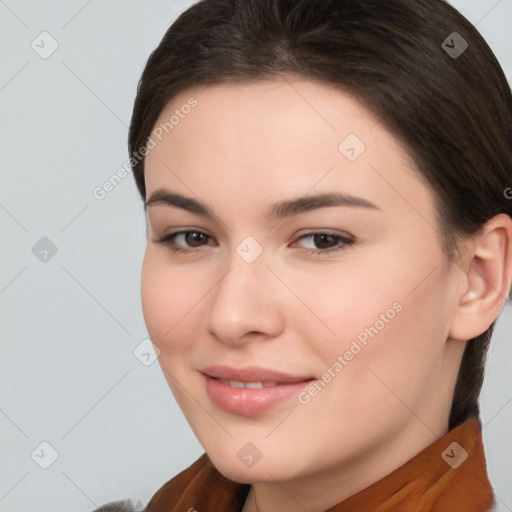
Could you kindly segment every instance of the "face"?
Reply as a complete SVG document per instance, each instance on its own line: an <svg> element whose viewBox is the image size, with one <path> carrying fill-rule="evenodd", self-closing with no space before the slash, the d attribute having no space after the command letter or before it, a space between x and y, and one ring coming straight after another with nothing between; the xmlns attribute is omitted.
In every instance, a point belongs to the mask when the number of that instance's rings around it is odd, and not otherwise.
<svg viewBox="0 0 512 512"><path fill-rule="evenodd" d="M231 479L242 482L298 479L342 467L351 468L371 458L413 455L446 431L450 402L463 344L447 341L457 282L455 274L442 252L437 234L433 197L405 150L366 108L352 97L336 89L299 78L282 81L189 88L167 105L155 126L145 166L149 230L141 281L143 312L150 337L160 351L159 362L170 387L195 434L217 468ZM378 462L367 473L380 471Z"/></svg>

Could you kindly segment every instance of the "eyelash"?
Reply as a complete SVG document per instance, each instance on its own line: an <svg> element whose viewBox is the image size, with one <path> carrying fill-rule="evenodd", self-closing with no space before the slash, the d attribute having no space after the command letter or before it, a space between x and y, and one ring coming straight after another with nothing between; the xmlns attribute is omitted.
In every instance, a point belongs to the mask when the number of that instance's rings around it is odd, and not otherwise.
<svg viewBox="0 0 512 512"><path fill-rule="evenodd" d="M297 240L301 240L305 238L310 238L316 235L326 235L335 239L342 243L342 245L332 248L323 250L307 249L303 249L304 252L308 254L322 255L328 253L337 252L353 245L356 242L352 239L347 238L340 235L336 235L325 232L312 232L302 236ZM195 252L195 249L186 249L182 247L176 246L173 240L176 236L183 234L195 233L199 233L209 238L212 238L201 230L186 230L166 235L157 239L156 243L166 246L174 253L183 253L181 254Z"/></svg>

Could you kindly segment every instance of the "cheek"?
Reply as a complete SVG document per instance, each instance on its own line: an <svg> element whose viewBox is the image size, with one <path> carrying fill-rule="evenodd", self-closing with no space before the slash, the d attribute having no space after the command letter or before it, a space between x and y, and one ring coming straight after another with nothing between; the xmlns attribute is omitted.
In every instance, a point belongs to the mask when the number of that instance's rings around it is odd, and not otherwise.
<svg viewBox="0 0 512 512"><path fill-rule="evenodd" d="M170 317L168 322L168 312L172 311L172 307L171 291L168 287L168 283L151 255L151 251L147 247L141 271L141 300L143 313L145 322L152 341L160 346L161 341L164 337L165 333L170 326Z"/></svg>
<svg viewBox="0 0 512 512"><path fill-rule="evenodd" d="M372 262L360 260L357 264L350 264L350 270L327 268L305 274L296 284L295 292L309 308L298 302L291 314L295 319L294 328L309 345L309 351L318 357L319 367L332 374L343 375L332 388L340 386L347 392L352 392L355 384L370 402L373 397L378 397L387 390L377 376L381 376L392 388L415 382L421 387L441 358L445 342L448 308L442 307L448 295L449 279L441 270L439 255L435 253L414 254L410 244L409 249L402 247L391 247ZM388 252L394 257L386 258Z"/></svg>
<svg viewBox="0 0 512 512"><path fill-rule="evenodd" d="M141 299L143 314L148 332L152 340L160 349L163 356L167 356L168 348L173 347L173 353L179 353L186 345L180 346L179 340L185 339L184 330L194 324L189 321L195 316L195 308L204 292L197 284L198 280L185 271L164 261L162 256L148 247L144 259L141 272Z"/></svg>
<svg viewBox="0 0 512 512"><path fill-rule="evenodd" d="M353 339L359 339L364 346L365 340L369 337L368 330L375 326L379 332L387 329L388 324L400 315L400 287L397 279L388 272L380 274L372 269L372 265L362 261L358 263L311 269L301 274L300 278L292 276L286 276L285 280L290 283L294 282L294 293L299 300L294 300L289 303L294 305L291 314L295 328L304 334L300 337L315 343L314 352L331 358L348 349Z"/></svg>
<svg viewBox="0 0 512 512"><path fill-rule="evenodd" d="M191 287L190 282L197 283L198 280L185 271L166 262L163 256L147 247L141 271L141 299L144 318L149 335L152 341L160 350L158 360L164 376L174 396L181 408L186 413L192 405L188 395L183 390L183 384L190 375L189 360L193 345L190 340L199 337L192 331L200 325L197 318L198 310L197 305L204 293L197 284Z"/></svg>

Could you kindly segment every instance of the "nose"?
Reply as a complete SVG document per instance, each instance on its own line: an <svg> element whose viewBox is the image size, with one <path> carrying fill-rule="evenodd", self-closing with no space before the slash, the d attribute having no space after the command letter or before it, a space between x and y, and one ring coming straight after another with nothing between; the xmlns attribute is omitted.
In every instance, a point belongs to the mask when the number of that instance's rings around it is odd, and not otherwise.
<svg viewBox="0 0 512 512"><path fill-rule="evenodd" d="M251 339L259 338L263 340L276 337L281 333L284 327L283 296L283 285L267 267L264 253L255 261L251 263L244 261L235 251L229 261L228 269L210 294L210 303L206 319L208 331L224 344L237 345L245 343Z"/></svg>

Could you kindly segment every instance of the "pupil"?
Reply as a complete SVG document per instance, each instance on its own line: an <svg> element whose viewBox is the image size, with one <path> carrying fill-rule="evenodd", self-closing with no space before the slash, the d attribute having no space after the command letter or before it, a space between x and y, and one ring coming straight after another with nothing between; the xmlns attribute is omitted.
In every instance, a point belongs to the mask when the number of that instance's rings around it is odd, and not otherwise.
<svg viewBox="0 0 512 512"><path fill-rule="evenodd" d="M326 248L322 246L322 242L327 242L328 245L329 243L329 239L333 239L333 235L323 234L315 234L314 237L314 241L316 246L320 248ZM332 240L330 240L331 242L332 244Z"/></svg>
<svg viewBox="0 0 512 512"><path fill-rule="evenodd" d="M199 242L199 245L202 240L200 239L205 236L203 235L205 234L198 232L192 232L187 234L187 243L192 246L194 246L194 242ZM192 243L190 243L190 238L192 238Z"/></svg>

